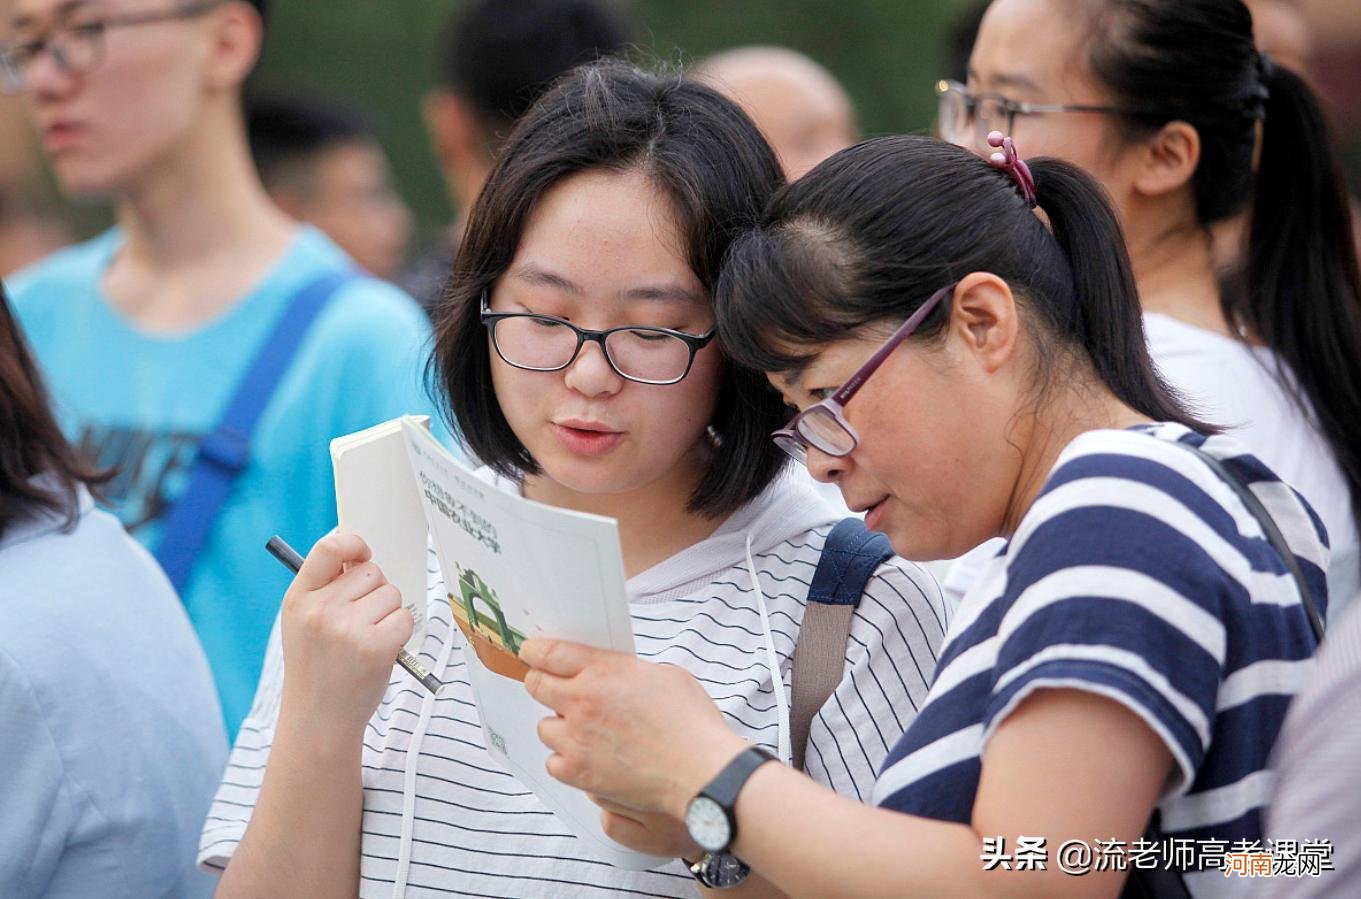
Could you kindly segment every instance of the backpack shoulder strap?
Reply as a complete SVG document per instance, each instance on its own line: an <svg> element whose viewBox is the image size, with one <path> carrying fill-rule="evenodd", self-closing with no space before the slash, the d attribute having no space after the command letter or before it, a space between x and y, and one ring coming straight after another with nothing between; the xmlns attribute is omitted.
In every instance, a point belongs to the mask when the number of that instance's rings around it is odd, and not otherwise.
<svg viewBox="0 0 1361 899"><path fill-rule="evenodd" d="M868 531L859 518L847 518L836 525L829 534L810 586L807 603L792 662L790 728L793 767L802 770L812 720L840 683L845 665L846 648L853 616L869 579L883 561L894 554L885 535Z"/></svg>
<svg viewBox="0 0 1361 899"><path fill-rule="evenodd" d="M358 275L349 269L324 274L298 290L237 386L217 426L200 440L184 491L165 514L165 525L154 555L181 596L235 479L249 462L252 433L313 322L341 286Z"/></svg>

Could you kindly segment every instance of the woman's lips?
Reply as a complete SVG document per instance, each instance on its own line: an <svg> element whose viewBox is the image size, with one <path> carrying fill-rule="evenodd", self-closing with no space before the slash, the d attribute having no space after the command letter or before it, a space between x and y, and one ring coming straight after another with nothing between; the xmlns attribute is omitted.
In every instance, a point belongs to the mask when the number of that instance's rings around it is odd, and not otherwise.
<svg viewBox="0 0 1361 899"><path fill-rule="evenodd" d="M43 131L43 141L44 149L49 153L60 153L69 149L80 140L84 129L75 123L65 122L56 122L46 127Z"/></svg>
<svg viewBox="0 0 1361 899"><path fill-rule="evenodd" d="M552 429L556 437L569 452L590 457L602 456L617 446L624 436L622 432L601 429L596 426L578 426L574 424L553 423Z"/></svg>
<svg viewBox="0 0 1361 899"><path fill-rule="evenodd" d="M887 496L867 510L864 520L865 527L871 531L880 531L879 524L883 516L888 499Z"/></svg>

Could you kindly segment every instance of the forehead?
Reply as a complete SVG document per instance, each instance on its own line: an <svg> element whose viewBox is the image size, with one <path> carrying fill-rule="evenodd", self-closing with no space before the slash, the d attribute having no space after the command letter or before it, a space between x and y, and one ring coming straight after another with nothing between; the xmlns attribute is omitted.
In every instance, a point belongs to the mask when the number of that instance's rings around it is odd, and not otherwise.
<svg viewBox="0 0 1361 899"><path fill-rule="evenodd" d="M998 90L1029 87L1054 89L1084 78L1085 17L1082 4L1073 0L996 0L984 15L970 61L970 74L980 80L984 88Z"/></svg>
<svg viewBox="0 0 1361 899"><path fill-rule="evenodd" d="M676 280L698 295L704 291L690 266L688 245L670 197L641 172L588 171L568 177L545 193L527 218L511 269L533 266L558 271L590 293L618 291L621 281L635 282L638 278Z"/></svg>

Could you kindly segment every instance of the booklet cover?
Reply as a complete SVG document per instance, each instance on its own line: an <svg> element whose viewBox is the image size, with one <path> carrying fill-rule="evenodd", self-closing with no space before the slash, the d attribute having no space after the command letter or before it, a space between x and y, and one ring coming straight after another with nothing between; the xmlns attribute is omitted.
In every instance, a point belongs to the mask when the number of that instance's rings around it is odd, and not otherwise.
<svg viewBox="0 0 1361 899"><path fill-rule="evenodd" d="M408 458L401 419L395 419L330 441L334 476L339 529L358 535L369 545L372 560L380 566L389 582L397 587L415 623L412 637L404 647L409 653L417 653L426 636L426 572L427 526L420 498ZM413 417L413 422L428 430L428 416Z"/></svg>
<svg viewBox="0 0 1361 899"><path fill-rule="evenodd" d="M593 855L621 867L640 871L670 861L631 851L608 838L600 827L600 810L584 793L552 779L544 768L550 751L537 738L537 722L554 713L531 698L522 685L528 669L518 658L518 649L529 636L542 634L619 652L635 652L616 522L608 518L551 507L496 489L454 458L414 417L403 417L401 425L415 481L444 577L453 616L464 637L464 651L487 750L565 822Z"/></svg>

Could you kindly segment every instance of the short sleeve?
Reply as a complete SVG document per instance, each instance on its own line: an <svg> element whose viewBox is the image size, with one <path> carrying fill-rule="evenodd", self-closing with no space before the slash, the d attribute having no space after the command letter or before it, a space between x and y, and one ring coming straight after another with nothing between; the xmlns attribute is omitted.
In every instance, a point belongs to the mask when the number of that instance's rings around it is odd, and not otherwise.
<svg viewBox="0 0 1361 899"><path fill-rule="evenodd" d="M64 768L54 740L42 713L42 708L27 678L14 659L0 652L0 742L0 758L4 758L3 799L0 803L0 896L42 895L58 864L74 821Z"/></svg>
<svg viewBox="0 0 1361 899"><path fill-rule="evenodd" d="M1013 541L1006 567L1006 588L996 608L998 645L994 679L984 715L984 742L1017 706L1035 690L1045 688L1075 689L1104 696L1133 711L1162 739L1176 763L1164 796L1186 792L1208 750L1225 663L1227 638L1222 615L1231 581L1193 536L1199 519L1192 495L1179 498L1166 491L1167 484L1142 478L1137 472L1107 470L1107 461L1084 459L1059 476L1029 512L1025 528Z"/></svg>
<svg viewBox="0 0 1361 899"><path fill-rule="evenodd" d="M276 616L269 640L261 679L249 714L242 723L222 778L206 818L200 838L197 864L204 870L220 873L227 865L244 835L257 801L278 720L284 669L279 620Z"/></svg>
<svg viewBox="0 0 1361 899"><path fill-rule="evenodd" d="M947 606L934 579L916 564L894 557L879 566L869 580L852 620L842 680L811 723L804 770L814 779L845 795L868 801L880 767L925 700L948 620Z"/></svg>

